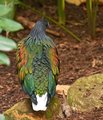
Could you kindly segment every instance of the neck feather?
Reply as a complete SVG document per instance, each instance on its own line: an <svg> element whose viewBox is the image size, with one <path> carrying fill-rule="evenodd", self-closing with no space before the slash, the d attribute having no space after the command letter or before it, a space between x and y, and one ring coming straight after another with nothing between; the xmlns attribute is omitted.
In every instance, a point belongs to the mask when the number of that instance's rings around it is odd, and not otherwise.
<svg viewBox="0 0 103 120"><path fill-rule="evenodd" d="M35 38L39 40L39 39L43 39L46 35L45 33L45 29L41 26L42 27L36 26L31 30L30 34L33 39L35 39Z"/></svg>

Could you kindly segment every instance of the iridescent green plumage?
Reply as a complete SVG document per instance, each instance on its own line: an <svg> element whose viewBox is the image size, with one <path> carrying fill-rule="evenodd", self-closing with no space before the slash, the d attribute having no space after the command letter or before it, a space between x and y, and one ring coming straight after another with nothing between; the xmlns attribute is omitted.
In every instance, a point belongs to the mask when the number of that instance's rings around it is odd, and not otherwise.
<svg viewBox="0 0 103 120"><path fill-rule="evenodd" d="M37 25L37 29L36 26L33 32L32 30L31 33L25 39L20 42L19 42L18 46L17 57L18 76L21 82L23 88L26 93L30 96L32 101L36 104L37 104L36 95L37 95L41 96L47 92L48 93L48 97L50 97L50 98L54 96L56 88L57 78L59 71L59 61L55 45L52 40L52 39L47 36L46 37L45 31L37 30L39 29Z"/></svg>

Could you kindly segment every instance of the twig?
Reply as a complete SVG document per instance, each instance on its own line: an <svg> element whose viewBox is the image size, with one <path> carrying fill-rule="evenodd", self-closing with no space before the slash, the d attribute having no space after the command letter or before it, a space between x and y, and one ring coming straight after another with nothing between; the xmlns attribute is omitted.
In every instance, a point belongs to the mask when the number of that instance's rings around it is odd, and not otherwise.
<svg viewBox="0 0 103 120"><path fill-rule="evenodd" d="M20 16L16 18L17 20L18 21L24 25L25 26L29 28L29 29L34 28L32 27L36 24L34 22L30 21L27 19L21 16ZM59 33L55 31L53 31L49 29L48 29L45 31L55 36L60 37L60 33Z"/></svg>
<svg viewBox="0 0 103 120"><path fill-rule="evenodd" d="M67 97L66 99L67 92L70 87L69 85L57 85L56 90L57 94L61 94L63 97L62 111L63 114L65 118L71 117L72 113L72 109L71 108L67 102Z"/></svg>
<svg viewBox="0 0 103 120"><path fill-rule="evenodd" d="M24 25L24 26L29 28L30 30L34 25L34 23L21 16L18 16L16 19L16 20Z"/></svg>
<svg viewBox="0 0 103 120"><path fill-rule="evenodd" d="M67 102L67 101L64 91L63 92L63 101L64 99L62 106L62 110L64 114L65 118L66 118L70 117L72 113L72 109L71 108Z"/></svg>
<svg viewBox="0 0 103 120"><path fill-rule="evenodd" d="M60 37L60 33L59 33L55 31L49 30L51 29L48 29L45 31L55 36Z"/></svg>
<svg viewBox="0 0 103 120"><path fill-rule="evenodd" d="M103 71L103 70L98 70L96 71L91 72L87 73L86 73L85 77L88 76L95 74L102 73Z"/></svg>
<svg viewBox="0 0 103 120"><path fill-rule="evenodd" d="M49 20L57 25L61 28L66 32L69 34L79 42L80 42L80 38L74 34L74 33L69 30L64 26L60 24L56 21L48 16L37 10L33 7L33 8L29 5L24 4L23 2L19 2L21 6L26 7L24 8L30 9L34 12L35 12L41 16L43 16Z"/></svg>

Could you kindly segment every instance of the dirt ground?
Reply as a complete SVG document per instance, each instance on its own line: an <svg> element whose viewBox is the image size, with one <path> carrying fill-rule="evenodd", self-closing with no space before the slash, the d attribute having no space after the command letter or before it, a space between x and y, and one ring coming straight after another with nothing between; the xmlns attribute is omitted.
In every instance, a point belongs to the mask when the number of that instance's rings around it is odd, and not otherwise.
<svg viewBox="0 0 103 120"><path fill-rule="evenodd" d="M48 35L52 37L57 46L58 51L61 65L60 66L60 72L58 84L62 84L62 85L66 84L70 85L71 84L77 79L81 77L91 75L97 73L102 73L103 71L103 6L100 6L99 9L97 17L96 39L91 39L88 33L89 33L87 26L87 22L86 11L85 5L80 5L82 6L77 7L73 5L67 5L66 8L66 27L72 31L76 34L81 38L80 42L77 41L69 35L63 30L53 23L49 22L51 26L50 29L59 33L60 33L60 36L58 37L48 34ZM16 66L15 51L8 53L9 56L11 61L11 66L9 67L1 65L0 68L0 113L1 113L6 110L12 106L17 102L26 97L27 97L22 90L19 82L17 76L16 70ZM90 112L82 113L75 112L71 117L67 119L71 120L103 120L103 108L99 108L99 109L96 108ZM29 8L29 10L22 8L18 7L20 8L17 8L16 17L21 16L22 16L29 19L30 21L34 22L40 18L37 14L32 12ZM57 11L56 6L55 4L51 2L51 3L47 2L43 7L39 4L35 7L38 9L45 10L49 16L53 16L57 21ZM10 37L14 39L15 39L16 43L29 34L30 30L28 27L23 30L15 33L10 33ZM60 120L60 118L57 119Z"/></svg>

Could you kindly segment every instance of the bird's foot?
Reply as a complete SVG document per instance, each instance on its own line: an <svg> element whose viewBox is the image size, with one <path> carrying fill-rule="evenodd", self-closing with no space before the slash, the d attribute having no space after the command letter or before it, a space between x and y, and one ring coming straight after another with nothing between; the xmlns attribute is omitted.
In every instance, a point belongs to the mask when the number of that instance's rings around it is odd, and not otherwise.
<svg viewBox="0 0 103 120"><path fill-rule="evenodd" d="M36 105L37 105L37 99L35 94L33 94L29 97L31 97L31 101Z"/></svg>

